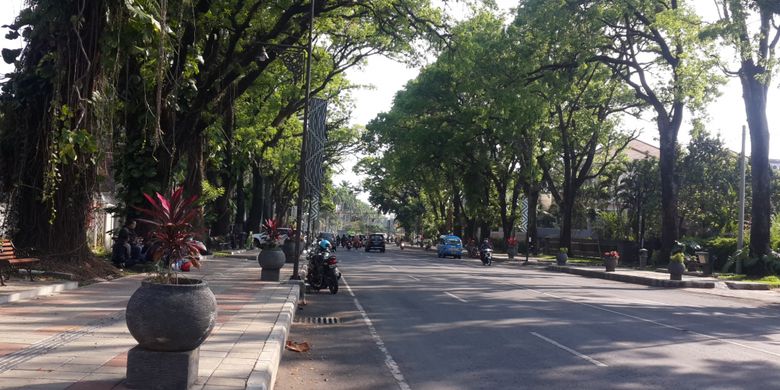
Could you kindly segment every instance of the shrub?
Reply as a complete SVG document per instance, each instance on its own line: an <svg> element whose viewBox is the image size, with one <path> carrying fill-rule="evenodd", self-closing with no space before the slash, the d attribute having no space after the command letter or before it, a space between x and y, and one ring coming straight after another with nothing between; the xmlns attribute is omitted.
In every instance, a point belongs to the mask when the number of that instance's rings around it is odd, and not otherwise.
<svg viewBox="0 0 780 390"><path fill-rule="evenodd" d="M780 253L772 252L759 258L749 256L749 251L747 247L742 250L736 252L728 258L728 262L723 267L722 272L729 272L733 269L735 269L736 261L741 260L743 265L743 272L750 277L762 277L773 274L780 274Z"/></svg>
<svg viewBox="0 0 780 390"><path fill-rule="evenodd" d="M671 262L684 263L685 259L685 255L681 252L678 252L671 255L670 260Z"/></svg>
<svg viewBox="0 0 780 390"><path fill-rule="evenodd" d="M705 243L705 248L710 254L710 259L713 263L713 270L725 264L728 260L737 250L737 239L732 237L716 237L709 240Z"/></svg>

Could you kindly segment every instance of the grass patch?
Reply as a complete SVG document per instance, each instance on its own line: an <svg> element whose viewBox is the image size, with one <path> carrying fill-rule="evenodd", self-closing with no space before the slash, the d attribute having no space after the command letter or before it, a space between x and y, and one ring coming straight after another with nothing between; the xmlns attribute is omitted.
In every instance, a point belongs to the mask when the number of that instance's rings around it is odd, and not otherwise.
<svg viewBox="0 0 780 390"><path fill-rule="evenodd" d="M212 253L214 257L229 257L233 255L229 252L221 251L216 251Z"/></svg>
<svg viewBox="0 0 780 390"><path fill-rule="evenodd" d="M780 278L777 276L768 276L761 278L757 279L753 278L753 279L749 278L745 275L739 275L732 274L728 275L720 275L718 278L723 280L738 281L756 283L760 283L767 284L773 288L780 288Z"/></svg>
<svg viewBox="0 0 780 390"><path fill-rule="evenodd" d="M580 257L568 257L567 264L580 265L603 265L604 263L603 259L599 259ZM557 256L553 255L541 255L537 257L544 261L555 261Z"/></svg>

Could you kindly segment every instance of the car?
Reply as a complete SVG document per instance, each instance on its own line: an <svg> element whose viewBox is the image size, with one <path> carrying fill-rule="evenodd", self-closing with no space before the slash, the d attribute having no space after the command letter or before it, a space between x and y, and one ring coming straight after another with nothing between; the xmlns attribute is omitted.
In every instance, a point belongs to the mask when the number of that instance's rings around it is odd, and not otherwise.
<svg viewBox="0 0 780 390"><path fill-rule="evenodd" d="M449 256L460 259L462 256L463 246L460 237L454 235L441 235L437 247L437 253L439 258L444 258Z"/></svg>
<svg viewBox="0 0 780 390"><path fill-rule="evenodd" d="M383 253L384 253L386 249L385 244L385 238L383 234L377 233L369 235L366 241L365 247L365 251L368 252L372 250L378 250Z"/></svg>
<svg viewBox="0 0 780 390"><path fill-rule="evenodd" d="M261 243L265 242L267 238L267 234L263 232L259 233L252 234L253 243L256 248L260 247ZM290 238L294 238L292 236L292 228L277 228L283 240Z"/></svg>

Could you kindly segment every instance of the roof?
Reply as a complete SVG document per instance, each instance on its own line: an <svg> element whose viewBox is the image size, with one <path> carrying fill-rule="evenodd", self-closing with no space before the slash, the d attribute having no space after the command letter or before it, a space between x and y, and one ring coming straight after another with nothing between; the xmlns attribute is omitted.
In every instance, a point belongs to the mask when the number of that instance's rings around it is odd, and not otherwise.
<svg viewBox="0 0 780 390"><path fill-rule="evenodd" d="M660 158L660 150L658 147L637 139L632 139L628 144L624 152L630 160L635 160L646 159L650 157L653 157L657 159Z"/></svg>

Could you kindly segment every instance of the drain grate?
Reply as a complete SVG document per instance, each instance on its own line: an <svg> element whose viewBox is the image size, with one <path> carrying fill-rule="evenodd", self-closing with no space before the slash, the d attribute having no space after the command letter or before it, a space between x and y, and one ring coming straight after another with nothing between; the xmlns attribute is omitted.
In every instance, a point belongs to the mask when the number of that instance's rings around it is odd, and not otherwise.
<svg viewBox="0 0 780 390"><path fill-rule="evenodd" d="M293 323L306 324L329 325L334 325L340 323L340 319L336 317L300 317L296 316Z"/></svg>

